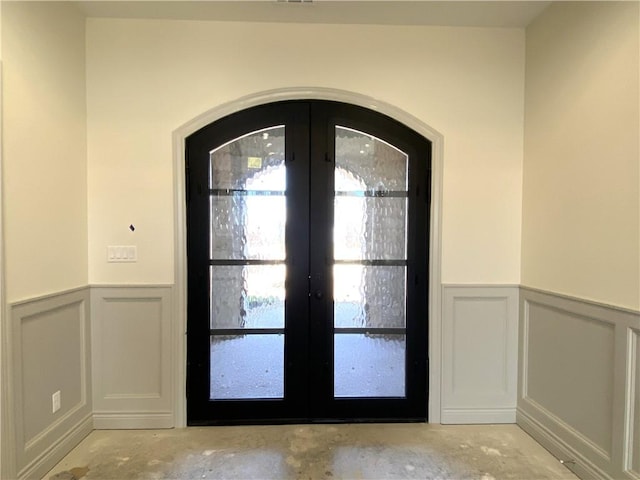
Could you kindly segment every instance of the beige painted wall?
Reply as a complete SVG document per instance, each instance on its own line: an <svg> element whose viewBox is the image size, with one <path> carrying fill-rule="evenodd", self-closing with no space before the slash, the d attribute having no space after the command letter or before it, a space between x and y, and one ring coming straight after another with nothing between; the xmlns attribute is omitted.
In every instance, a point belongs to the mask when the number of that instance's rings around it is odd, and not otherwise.
<svg viewBox="0 0 640 480"><path fill-rule="evenodd" d="M11 302L87 284L87 201L86 178L86 120L84 19L75 7L51 2L2 2L3 116L3 173L7 301Z"/></svg>
<svg viewBox="0 0 640 480"><path fill-rule="evenodd" d="M639 91L639 4L635 2L561 2L552 5L527 29L524 186L523 191L522 284L529 286L635 309L640 308L640 260Z"/></svg>
<svg viewBox="0 0 640 480"><path fill-rule="evenodd" d="M445 141L443 240L443 282L520 283L520 253L524 80L524 31L516 29L496 29L230 23L148 20L88 19L87 30L89 241L89 283L173 283L172 131L211 108L249 94L277 88L312 86L348 90L373 97L406 110L443 134ZM134 264L107 264L106 245L138 244L139 261ZM127 228L132 222L137 228L133 234Z"/></svg>

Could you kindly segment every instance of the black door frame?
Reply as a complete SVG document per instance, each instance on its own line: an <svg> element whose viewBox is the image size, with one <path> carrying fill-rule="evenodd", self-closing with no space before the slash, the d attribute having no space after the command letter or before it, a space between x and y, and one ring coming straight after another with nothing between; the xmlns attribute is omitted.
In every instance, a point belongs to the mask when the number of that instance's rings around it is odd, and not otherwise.
<svg viewBox="0 0 640 480"><path fill-rule="evenodd" d="M311 351L325 351L326 357L322 362L316 362L311 370L295 362L285 365L289 370L285 380L288 396L286 400L249 401L252 413L249 417L236 402L214 402L218 418L212 420L208 414L211 402L193 402L193 396L208 397L208 381L197 383L195 372L204 367L187 362L188 424L273 423L324 421L426 421L428 380L428 269L431 187L431 142L390 117L358 106L323 100L294 100L261 105L222 118L192 134L187 140L187 246L189 254L188 282L190 286L187 310L189 335L187 339L188 353L198 352L202 358L208 357L207 343L198 341L205 332L193 335L196 326L193 319L209 309L191 297L208 298L208 282L203 281L203 272L191 267L194 262L209 266L209 257L197 259L193 251L208 252L207 239L191 236L194 197L201 193L203 187L192 180L203 173L192 159L211 150L212 143L201 140L216 131L214 148L244 133L279 124L287 125L286 160L288 175L288 197L301 199L296 202L287 201L290 229L287 238L287 249L295 253L287 260L288 284L287 317L292 318L294 311L297 321L284 326L292 341L288 342L286 358L304 358L307 346L303 340L311 339ZM409 192L416 199L409 202L409 218L420 218L419 229L408 233L409 270L407 277L407 298L422 299L407 306L407 318L419 319L407 323L407 338L417 339L407 343L407 356L414 363L407 367L407 397L412 401L388 399L352 399L333 400L325 395L332 390L332 374L333 336L326 315L332 310L330 294L319 299L310 296L309 292L332 292L332 285L326 259L333 257L330 248L309 257L309 238L320 238L328 233L322 225L331 224L332 198L325 193L333 188L333 131L336 124L367 132L400 148L412 157ZM315 202L314 215L309 217L308 202ZM295 259L312 258L308 266ZM424 348L419 352L417 341L422 341ZM332 242L328 238L322 245L330 247ZM420 391L412 390L412 385L419 385ZM308 146L325 145L325 149ZM413 414L405 416L407 407ZM414 260L419 257L419 266Z"/></svg>

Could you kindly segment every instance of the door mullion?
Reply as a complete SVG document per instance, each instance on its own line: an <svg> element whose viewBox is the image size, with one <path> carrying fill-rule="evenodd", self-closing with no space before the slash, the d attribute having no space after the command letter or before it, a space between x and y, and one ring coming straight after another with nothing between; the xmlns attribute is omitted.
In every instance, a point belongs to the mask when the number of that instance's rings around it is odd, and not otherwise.
<svg viewBox="0 0 640 480"><path fill-rule="evenodd" d="M326 405L333 397L333 298L331 262L333 257L332 242L332 216L334 153L334 139L328 119L328 109L326 104L314 102L311 107L310 156L310 201L309 206L310 228L310 240L314 243L310 249L309 270L310 332L309 350L313 356L310 365L311 373L314 379L310 392L310 408L314 418L326 417Z"/></svg>
<svg viewBox="0 0 640 480"><path fill-rule="evenodd" d="M287 125L286 150L287 185L286 200L287 204L286 245L286 263L287 267L285 317L285 395L291 407L290 416L300 418L309 418L307 394L310 380L307 341L309 334L308 264L309 252L309 144L309 103L298 103Z"/></svg>

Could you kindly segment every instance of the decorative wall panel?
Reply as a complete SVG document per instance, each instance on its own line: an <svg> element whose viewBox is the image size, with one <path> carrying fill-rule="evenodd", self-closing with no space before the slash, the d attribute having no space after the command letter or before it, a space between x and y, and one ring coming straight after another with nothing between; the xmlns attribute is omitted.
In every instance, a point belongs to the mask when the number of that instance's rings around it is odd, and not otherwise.
<svg viewBox="0 0 640 480"><path fill-rule="evenodd" d="M16 472L19 477L40 477L92 430L89 308L89 295L87 289L78 289L14 304L10 307L13 356L12 361L13 383L12 398L15 414L14 418L16 458ZM60 408L53 412L53 393L59 393Z"/></svg>
<svg viewBox="0 0 640 480"><path fill-rule="evenodd" d="M517 369L517 286L451 286L444 286L443 329L443 390L442 423L514 423L515 418Z"/></svg>
<svg viewBox="0 0 640 480"><path fill-rule="evenodd" d="M638 421L634 414L638 409L638 379L637 334L629 335L640 328L640 313L574 298L521 287L520 304L519 379L517 423L562 460L581 477L596 478L640 478L633 470L637 468L638 434Z"/></svg>
<svg viewBox="0 0 640 480"><path fill-rule="evenodd" d="M171 303L171 288L164 286L100 287L92 287L92 319L94 418L95 428L164 428L173 426L171 371L170 313Z"/></svg>
<svg viewBox="0 0 640 480"><path fill-rule="evenodd" d="M541 304L528 302L527 331L530 348L526 359L527 369L526 398L561 419L570 427L591 440L603 456L608 458L611 454L613 398L614 360L614 324Z"/></svg>

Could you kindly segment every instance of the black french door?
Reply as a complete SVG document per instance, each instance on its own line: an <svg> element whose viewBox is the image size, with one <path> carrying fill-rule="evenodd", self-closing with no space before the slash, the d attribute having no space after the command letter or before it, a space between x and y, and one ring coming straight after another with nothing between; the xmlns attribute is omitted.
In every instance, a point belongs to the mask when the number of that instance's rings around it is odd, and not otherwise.
<svg viewBox="0 0 640 480"><path fill-rule="evenodd" d="M431 142L389 117L360 107L330 101L290 101L254 107L216 121L188 137L186 146L188 287L187 380L187 416L189 425L242 423L338 421L425 421L427 409L427 313Z"/></svg>

